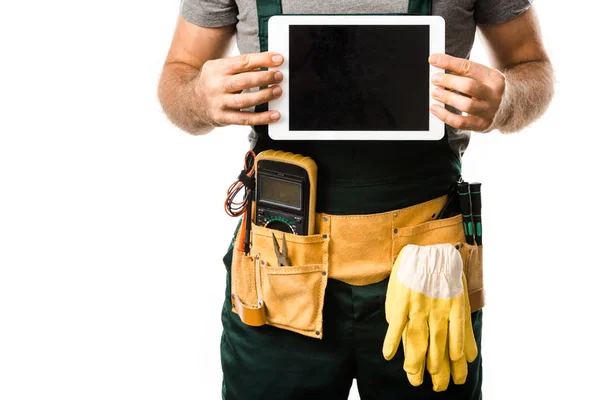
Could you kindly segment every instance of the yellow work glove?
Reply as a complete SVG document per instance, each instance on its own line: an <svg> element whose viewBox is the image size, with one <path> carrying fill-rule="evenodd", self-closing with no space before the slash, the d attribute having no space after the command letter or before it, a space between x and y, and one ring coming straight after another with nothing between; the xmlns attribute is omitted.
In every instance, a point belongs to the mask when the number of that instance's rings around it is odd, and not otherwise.
<svg viewBox="0 0 600 400"><path fill-rule="evenodd" d="M434 369L435 362L431 360L432 353L428 351L426 364L428 371L431 375L434 391L438 392L445 391L449 385L450 377L452 375L453 382L458 385L466 383L468 369L467 362L472 362L477 356L478 352L472 327L470 308L468 297L465 292L465 334L464 353L462 357L455 361L449 360L448 349L446 345L441 367L438 371ZM412 376L407 373L410 382L418 386L423 380L423 373L422 369L418 375ZM407 329L405 328L402 341L405 352L406 350L406 339ZM463 273L463 284L465 288L468 287Z"/></svg>
<svg viewBox="0 0 600 400"><path fill-rule="evenodd" d="M404 368L411 384L416 387L422 384L425 366L432 377L435 392L447 390L451 374L456 385L465 383L467 374L467 362L471 362L477 357L477 349L472 329L466 282L462 269L462 260L458 251L449 244L426 246L407 245L403 248L395 262L389 281L386 302L386 318L389 324L383 347L383 355L389 361L395 355L402 337L405 354Z"/></svg>

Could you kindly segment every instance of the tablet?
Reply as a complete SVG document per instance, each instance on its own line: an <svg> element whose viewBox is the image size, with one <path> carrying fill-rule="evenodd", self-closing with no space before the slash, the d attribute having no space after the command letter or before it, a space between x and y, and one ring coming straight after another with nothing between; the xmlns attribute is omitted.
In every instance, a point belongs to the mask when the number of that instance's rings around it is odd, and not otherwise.
<svg viewBox="0 0 600 400"><path fill-rule="evenodd" d="M284 76L281 97L268 103L269 109L280 111L281 119L268 125L269 137L278 140L440 140L444 135L444 124L429 111L430 104L438 103L431 95L434 85L430 81L434 74L443 71L430 65L427 58L434 53L445 53L445 20L437 16L375 15L278 15L270 18L268 24L268 49L284 55L284 62L280 68Z"/></svg>

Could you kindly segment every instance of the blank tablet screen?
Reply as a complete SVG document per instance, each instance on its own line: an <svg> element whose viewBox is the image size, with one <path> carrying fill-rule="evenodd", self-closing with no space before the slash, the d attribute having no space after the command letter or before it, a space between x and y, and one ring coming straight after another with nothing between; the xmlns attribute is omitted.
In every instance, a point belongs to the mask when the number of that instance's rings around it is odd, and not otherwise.
<svg viewBox="0 0 600 400"><path fill-rule="evenodd" d="M428 62L430 37L428 25L289 25L289 45L290 79L289 84L290 114L289 127L291 131L311 130L316 131L429 131L429 88L430 66Z"/></svg>

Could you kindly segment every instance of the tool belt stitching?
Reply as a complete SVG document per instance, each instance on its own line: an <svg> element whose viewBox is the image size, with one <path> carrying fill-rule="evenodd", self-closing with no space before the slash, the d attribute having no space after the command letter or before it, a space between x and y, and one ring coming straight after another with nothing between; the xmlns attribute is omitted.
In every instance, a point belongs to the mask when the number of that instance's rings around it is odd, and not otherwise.
<svg viewBox="0 0 600 400"><path fill-rule="evenodd" d="M320 271L323 269L321 265L317 264L309 264L305 265L296 267L292 266L283 268L278 266L266 265L261 265L261 267L268 271L269 275L291 275L307 273L315 272Z"/></svg>
<svg viewBox="0 0 600 400"><path fill-rule="evenodd" d="M321 234L316 235L312 236L301 236L286 234L286 239L288 243L307 244L311 244L324 242L326 238L323 238ZM256 231L252 234L268 238L271 237L271 232L258 232ZM257 227L253 225L252 229L256 229Z"/></svg>
<svg viewBox="0 0 600 400"><path fill-rule="evenodd" d="M384 213L375 214L361 215L342 215L322 214L322 215L330 218L334 218L337 220L368 219L375 219L380 218L383 216L390 215L393 213L391 212L388 212Z"/></svg>
<svg viewBox="0 0 600 400"><path fill-rule="evenodd" d="M428 221L418 225L401 228L398 229L397 236L405 237L410 236L417 234L424 233L438 229L462 224L462 216L458 215L447 219L440 220Z"/></svg>
<svg viewBox="0 0 600 400"><path fill-rule="evenodd" d="M417 208L426 208L428 205L433 204L439 201L439 198L435 198L424 202L409 206L398 210L394 210L380 213L369 214L347 215L341 215L322 213L316 214L320 217L328 217L333 218L338 220L349 219L371 219L384 217L388 215L392 215L402 213L402 214L409 213L413 210Z"/></svg>

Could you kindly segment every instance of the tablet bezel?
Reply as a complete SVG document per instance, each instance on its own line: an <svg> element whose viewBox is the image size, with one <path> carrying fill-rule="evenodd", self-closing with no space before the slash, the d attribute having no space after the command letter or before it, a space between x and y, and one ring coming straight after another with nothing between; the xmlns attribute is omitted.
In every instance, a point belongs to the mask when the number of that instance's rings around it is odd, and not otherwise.
<svg viewBox="0 0 600 400"><path fill-rule="evenodd" d="M277 140L440 140L444 137L445 124L429 111L429 131L339 131L325 130L313 131L309 130L295 131L289 131L289 99L286 95L289 91L289 25L430 25L430 55L436 53L445 53L445 20L439 16L387 15L277 15L270 18L268 22L268 49L283 55L285 62L277 69L281 71L284 77L280 85L282 89L282 94L280 98L270 101L268 105L269 110L278 110L282 116L279 120L268 125L268 133L271 138ZM429 93L430 105L437 104L444 106L441 102L434 100L431 95L434 86L431 80L434 74L445 71L430 65Z"/></svg>

